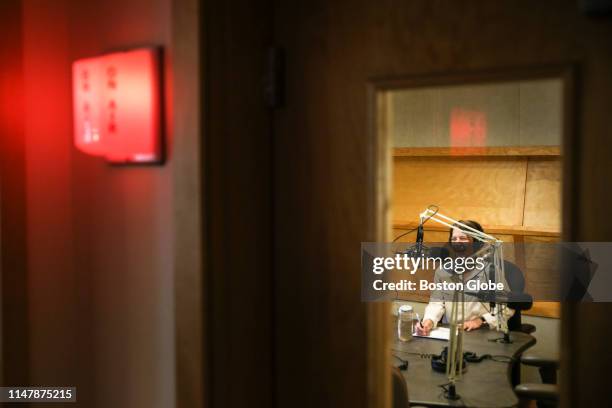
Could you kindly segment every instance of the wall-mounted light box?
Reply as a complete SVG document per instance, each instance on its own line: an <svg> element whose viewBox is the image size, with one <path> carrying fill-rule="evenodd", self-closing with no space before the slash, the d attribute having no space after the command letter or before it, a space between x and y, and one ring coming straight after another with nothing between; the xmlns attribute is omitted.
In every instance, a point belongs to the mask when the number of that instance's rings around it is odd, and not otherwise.
<svg viewBox="0 0 612 408"><path fill-rule="evenodd" d="M114 163L158 163L162 161L162 129L160 52L159 48L139 48L132 50L107 54L75 61L72 67L73 83L74 145L80 150L91 155L104 157L108 161Z"/></svg>

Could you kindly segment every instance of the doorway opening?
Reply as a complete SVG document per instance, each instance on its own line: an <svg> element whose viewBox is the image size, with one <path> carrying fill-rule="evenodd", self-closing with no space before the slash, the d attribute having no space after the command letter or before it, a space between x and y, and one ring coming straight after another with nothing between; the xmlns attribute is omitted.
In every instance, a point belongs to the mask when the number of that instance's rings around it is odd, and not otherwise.
<svg viewBox="0 0 612 408"><path fill-rule="evenodd" d="M370 84L371 118L375 157L376 235L386 242L406 243L407 248L415 242L420 213L433 204L445 214L455 219L477 220L487 233L513 245L506 258L524 272L525 292L536 291L544 282L552 282L546 256L540 251L524 250L542 243L555 243L569 238L573 207L571 198L572 160L566 153L571 144L573 72L568 66L541 69L375 80ZM557 302L536 300L531 308L522 312L522 321L535 327L533 335L537 340L537 350L558 355L561 339L561 305ZM398 341L397 316L400 306L407 305L422 317L431 295L429 289L398 293L385 310L391 321L386 329L391 345ZM448 242L449 228L432 222L424 226L424 244ZM538 369L522 367L521 382L540 382Z"/></svg>

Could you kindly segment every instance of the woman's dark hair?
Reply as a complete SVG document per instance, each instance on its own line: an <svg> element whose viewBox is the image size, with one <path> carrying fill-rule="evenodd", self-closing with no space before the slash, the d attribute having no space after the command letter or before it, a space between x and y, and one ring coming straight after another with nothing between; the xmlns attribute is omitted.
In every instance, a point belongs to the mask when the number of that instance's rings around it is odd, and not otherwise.
<svg viewBox="0 0 612 408"><path fill-rule="evenodd" d="M481 232L484 232L483 228L478 222L471 220L459 220L458 223L453 224L452 228L450 228L448 242L451 243L452 237L452 233L453 229L458 229L464 231L469 231L464 227L458 224L460 223L468 226ZM481 248L483 243L477 239L473 239L473 244L474 252Z"/></svg>

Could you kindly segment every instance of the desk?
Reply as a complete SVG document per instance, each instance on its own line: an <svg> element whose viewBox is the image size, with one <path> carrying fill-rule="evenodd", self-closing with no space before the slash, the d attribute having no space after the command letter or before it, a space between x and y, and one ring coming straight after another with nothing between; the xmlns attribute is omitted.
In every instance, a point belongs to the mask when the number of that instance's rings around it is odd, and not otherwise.
<svg viewBox="0 0 612 408"><path fill-rule="evenodd" d="M411 404L431 406L505 407L511 407L518 405L518 399L514 393L510 378L511 362L500 362L487 359L479 363L467 363L467 370L456 384L456 388L461 400L451 401L444 398L442 389L439 385L448 383L446 375L432 370L430 358L423 358L416 354L439 354L448 341L414 337L410 342L401 342L396 339L393 344L391 352L404 360L410 361L408 369L402 372L407 384ZM510 336L513 343L505 344L488 340L501 337L501 333L486 328L464 333L464 351L474 352L479 356L483 354L489 354L497 356L516 357L537 341L533 336L519 332L511 332ZM399 361L392 356L394 365L399 365Z"/></svg>

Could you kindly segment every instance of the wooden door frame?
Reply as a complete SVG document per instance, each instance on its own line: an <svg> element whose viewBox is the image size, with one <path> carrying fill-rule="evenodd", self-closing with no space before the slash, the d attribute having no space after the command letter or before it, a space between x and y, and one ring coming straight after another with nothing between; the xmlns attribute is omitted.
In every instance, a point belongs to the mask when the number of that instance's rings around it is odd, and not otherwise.
<svg viewBox="0 0 612 408"><path fill-rule="evenodd" d="M393 90L434 86L477 84L497 82L557 78L563 81L563 91L562 156L562 240L568 241L575 240L578 202L574 189L578 184L579 142L577 120L579 116L577 100L578 69L576 63L562 63L553 65L521 67L480 71L373 78L367 82L368 106L368 135L371 164L369 168L369 204L370 234L378 242L391 242L391 186L392 164L391 141L380 114L385 109L383 93ZM388 350L390 327L390 305L386 303L368 303L367 311L368 407L389 407L392 396L390 381L390 354ZM561 316L562 362L566 374L572 370L569 357L577 321L574 305L563 303ZM571 387L563 387L562 399L569 402Z"/></svg>
<svg viewBox="0 0 612 408"><path fill-rule="evenodd" d="M173 80L173 140L169 157L174 170L175 251L176 403L179 408L244 406L247 399L254 406L271 407L274 402L273 274L272 247L271 112L264 99L262 81L266 51L271 42L270 2L256 3L241 0L175 0L173 4L172 76ZM257 326L245 315L254 311L258 313ZM249 339L248 347L239 343L245 338ZM257 240L257 245L244 245L248 241Z"/></svg>
<svg viewBox="0 0 612 408"><path fill-rule="evenodd" d="M203 247L203 148L202 144L203 86L202 42L201 33L202 17L201 0L177 0L172 2L172 89L171 96L173 101L167 105L172 107L171 121L173 139L170 155L170 163L173 167L175 238L174 246L175 346L175 399L177 408L188 408L203 407L207 391L205 377L205 350L207 346L205 332L205 318L206 312L204 290L205 275Z"/></svg>

